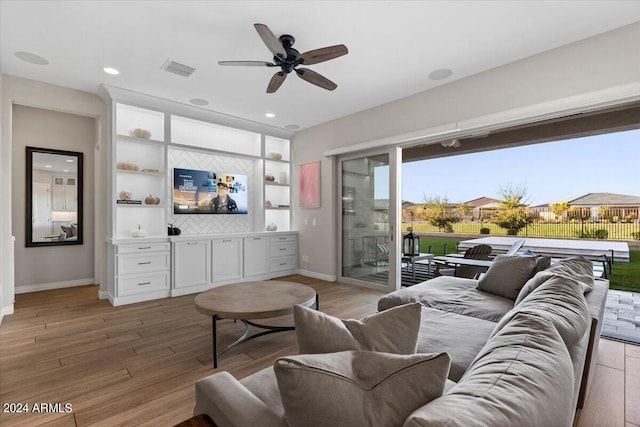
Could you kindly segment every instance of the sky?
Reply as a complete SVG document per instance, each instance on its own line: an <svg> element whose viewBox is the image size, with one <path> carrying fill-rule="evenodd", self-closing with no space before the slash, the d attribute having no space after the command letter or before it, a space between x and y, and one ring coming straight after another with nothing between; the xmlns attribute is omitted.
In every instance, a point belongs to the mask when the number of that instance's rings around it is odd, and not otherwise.
<svg viewBox="0 0 640 427"><path fill-rule="evenodd" d="M402 200L420 203L425 201L425 197L446 197L450 203L466 202L483 196L499 199L499 188L510 184L514 186L526 185L529 203L533 205L565 200L588 193L603 192L640 196L640 130L627 131L525 146L407 163L403 164L402 177Z"/></svg>

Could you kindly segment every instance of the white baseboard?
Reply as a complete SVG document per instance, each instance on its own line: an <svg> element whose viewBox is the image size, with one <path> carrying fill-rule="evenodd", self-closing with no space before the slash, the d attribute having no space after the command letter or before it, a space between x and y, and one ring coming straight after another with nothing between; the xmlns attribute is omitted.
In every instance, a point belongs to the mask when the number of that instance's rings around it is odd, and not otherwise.
<svg viewBox="0 0 640 427"><path fill-rule="evenodd" d="M98 294L98 298L101 300L108 299L108 293L105 291L100 290Z"/></svg>
<svg viewBox="0 0 640 427"><path fill-rule="evenodd" d="M68 281L58 282L54 282L39 284L31 285L15 286L15 294L35 292L56 289L60 289L64 288L82 286L87 285L91 285L95 283L95 278L88 278L86 279L80 279Z"/></svg>
<svg viewBox="0 0 640 427"><path fill-rule="evenodd" d="M320 273L305 270L299 269L298 268L297 273L297 274L331 282L335 282L337 279L335 275L328 275Z"/></svg>
<svg viewBox="0 0 640 427"><path fill-rule="evenodd" d="M3 306L0 310L0 325L2 322L2 320L5 315L10 315L14 313L14 306L12 303L11 305L4 307Z"/></svg>

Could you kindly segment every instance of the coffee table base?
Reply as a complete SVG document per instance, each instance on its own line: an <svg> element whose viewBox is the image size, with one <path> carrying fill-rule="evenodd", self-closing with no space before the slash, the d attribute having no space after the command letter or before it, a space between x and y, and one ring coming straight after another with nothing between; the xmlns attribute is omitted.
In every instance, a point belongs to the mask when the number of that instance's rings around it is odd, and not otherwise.
<svg viewBox="0 0 640 427"><path fill-rule="evenodd" d="M223 320L214 315L212 318L212 333L213 355L213 366L215 370L218 366L218 359L221 355L241 343L258 337L274 333L295 330L295 326L273 326L260 324L244 319L233 319L236 320L240 320L245 326L245 331L239 338L219 352L218 353L217 334L217 320ZM266 330L251 335L249 335L250 330L249 326ZM316 310L319 310L319 298L316 293L315 300L315 306Z"/></svg>

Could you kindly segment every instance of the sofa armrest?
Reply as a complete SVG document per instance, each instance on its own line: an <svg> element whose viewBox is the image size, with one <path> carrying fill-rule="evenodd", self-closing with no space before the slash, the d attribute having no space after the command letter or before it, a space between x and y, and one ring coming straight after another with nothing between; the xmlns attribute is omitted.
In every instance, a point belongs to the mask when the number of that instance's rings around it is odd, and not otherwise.
<svg viewBox="0 0 640 427"><path fill-rule="evenodd" d="M194 410L194 415L207 414L218 427L237 427L255 425L266 427L287 427L286 422L226 371L224 371L202 379L196 383L196 404Z"/></svg>

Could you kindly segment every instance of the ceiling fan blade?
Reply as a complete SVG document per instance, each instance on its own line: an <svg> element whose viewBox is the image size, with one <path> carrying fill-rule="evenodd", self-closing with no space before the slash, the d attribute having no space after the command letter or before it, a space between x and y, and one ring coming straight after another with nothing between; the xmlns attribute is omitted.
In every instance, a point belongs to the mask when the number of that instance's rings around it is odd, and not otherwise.
<svg viewBox="0 0 640 427"><path fill-rule="evenodd" d="M304 53L299 56L298 61L305 65L310 65L315 64L336 58L344 55L348 53L348 50L346 46L341 44L313 50Z"/></svg>
<svg viewBox="0 0 640 427"><path fill-rule="evenodd" d="M263 61L218 61L218 64L224 66L264 66L271 67L276 66L275 64Z"/></svg>
<svg viewBox="0 0 640 427"><path fill-rule="evenodd" d="M295 69L298 76L304 80L320 87L332 91L338 86L333 82L320 74L309 69Z"/></svg>
<svg viewBox="0 0 640 427"><path fill-rule="evenodd" d="M278 89L282 84L286 78L287 74L281 71L274 74L269 83L266 92L269 93L273 93L277 91Z"/></svg>
<svg viewBox="0 0 640 427"><path fill-rule="evenodd" d="M287 58L287 54L282 44L279 40L266 25L258 23L257 22L254 26L256 30L269 50L276 56L283 58Z"/></svg>

